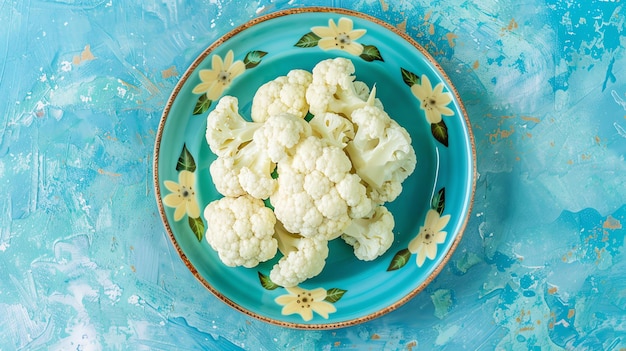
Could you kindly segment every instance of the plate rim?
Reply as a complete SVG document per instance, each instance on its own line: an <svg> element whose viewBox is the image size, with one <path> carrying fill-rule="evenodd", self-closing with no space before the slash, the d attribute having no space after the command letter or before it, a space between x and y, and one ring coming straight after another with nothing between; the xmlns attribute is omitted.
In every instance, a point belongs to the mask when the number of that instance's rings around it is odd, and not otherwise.
<svg viewBox="0 0 626 351"><path fill-rule="evenodd" d="M169 238L182 261L196 279L217 298L234 309L246 315L270 324L296 329L311 330L322 330L342 328L359 324L375 319L399 308L421 292L438 276L456 250L463 236L472 213L477 179L476 147L471 124L465 107L455 86L441 66L425 48L405 32L372 15L350 9L320 6L304 7L278 10L254 18L230 30L206 47L192 62L181 76L170 94L161 114L157 131L155 137L155 143L153 153L153 186L160 218L167 232ZM218 47L236 35L260 23L285 16L306 13L330 13L350 16L363 19L381 26L399 36L406 41L423 55L435 69L448 86L449 90L454 96L466 126L464 131L467 135L470 148L469 153L470 157L469 164L471 168L469 187L469 196L464 199L467 203L467 209L463 214L463 220L449 249L442 258L440 262L422 283L398 300L386 307L360 317L336 322L307 324L279 320L262 315L241 306L233 301L215 288L203 277L199 273L178 243L166 215L162 200L159 176L159 160L161 144L164 128L173 105L184 85L202 62Z"/></svg>

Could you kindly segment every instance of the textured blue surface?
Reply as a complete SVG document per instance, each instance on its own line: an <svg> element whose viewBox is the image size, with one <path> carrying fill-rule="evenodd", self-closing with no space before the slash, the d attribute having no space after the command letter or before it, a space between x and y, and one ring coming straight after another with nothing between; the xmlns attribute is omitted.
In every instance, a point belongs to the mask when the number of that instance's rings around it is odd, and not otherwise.
<svg viewBox="0 0 626 351"><path fill-rule="evenodd" d="M151 171L155 134L163 105L183 71L208 44L235 26L269 11L314 4L310 1L255 1L244 5L220 0L180 2L55 1L0 1L0 182L0 350L158 350L189 349L297 350L534 349L618 350L626 348L626 262L624 243L626 212L626 57L626 10L620 1L531 0L522 2L506 1L335 1L315 4L352 8L374 15L406 31L434 55L455 84L466 105L476 140L479 178L472 217L459 248L437 279L422 293L397 310L365 324L331 331L297 331L269 325L238 313L207 292L182 263L165 233L155 204Z"/></svg>

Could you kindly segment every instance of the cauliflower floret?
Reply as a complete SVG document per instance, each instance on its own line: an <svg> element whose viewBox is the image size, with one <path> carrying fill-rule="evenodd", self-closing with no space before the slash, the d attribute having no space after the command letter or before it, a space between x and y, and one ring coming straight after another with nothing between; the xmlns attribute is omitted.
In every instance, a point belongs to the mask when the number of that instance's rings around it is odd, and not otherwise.
<svg viewBox="0 0 626 351"><path fill-rule="evenodd" d="M274 236L278 242L278 248L283 255L270 271L270 277L271 281L284 287L290 287L295 286L307 279L317 276L323 269L329 252L327 240L317 238L310 238L288 232L278 220L275 226L275 232Z"/></svg>
<svg viewBox="0 0 626 351"><path fill-rule="evenodd" d="M301 118L305 117L309 109L309 105L305 97L306 91L312 80L312 74L305 70L294 69L288 72L287 76L281 76L264 84L258 89L253 98L251 110L251 116L253 121L258 122L264 122L271 116L286 112Z"/></svg>
<svg viewBox="0 0 626 351"><path fill-rule="evenodd" d="M368 216L373 208L373 204L371 200L368 196L366 187L363 186L361 179L357 174L349 174L336 184L336 188L339 194L346 202L349 207L349 216L352 218L358 218Z"/></svg>
<svg viewBox="0 0 626 351"><path fill-rule="evenodd" d="M353 83L355 79L354 73L355 68L351 60L340 57L332 59L328 59L321 61L313 68L312 81L306 92L306 99L309 104L309 111L314 115L330 112L337 113L349 118L353 110L366 105L367 101L361 98L357 92ZM362 85L358 85L362 94Z"/></svg>
<svg viewBox="0 0 626 351"><path fill-rule="evenodd" d="M266 199L276 190L277 182L272 176L272 173L276 167L267 154L266 149L254 140L249 142L234 155L227 157L219 157L211 163L209 170L214 183L218 192L225 196L236 196L248 194L258 199ZM239 183L238 187L235 182Z"/></svg>
<svg viewBox="0 0 626 351"><path fill-rule="evenodd" d="M351 220L351 215L365 215L371 211L371 200L367 197L355 197L345 191L348 187L360 194L364 193L366 187L355 180L343 180L348 177L352 178L356 176L350 173L352 166L345 152L340 148L326 144L313 135L298 143L293 150L293 155L284 159L279 163L278 172L278 187L276 192L270 196L270 201L277 217L289 232L298 233L306 237L318 237L330 240L339 236Z"/></svg>
<svg viewBox="0 0 626 351"><path fill-rule="evenodd" d="M344 241L353 247L355 256L360 260L371 261L385 253L392 245L394 238L393 229L395 225L394 219L391 213L383 206L377 206L374 212L370 217L364 218L354 219L341 236Z"/></svg>
<svg viewBox="0 0 626 351"><path fill-rule="evenodd" d="M254 141L264 146L268 155L273 162L278 162L288 155L289 151L301 140L311 135L311 126L305 120L287 112L283 112L269 117L263 124L263 126L256 131L253 137Z"/></svg>
<svg viewBox="0 0 626 351"><path fill-rule="evenodd" d="M301 139L311 134L311 129L307 122L302 119L288 113L283 113L271 117L264 123L247 122L238 113L238 102L236 98L225 96L219 102L215 110L210 113L207 122L207 140L211 149L219 156L210 166L210 172L217 190L224 196L239 196L245 194L249 194L258 199L266 199L276 190L277 182L272 176L277 161L286 155L290 148L294 147Z"/></svg>
<svg viewBox="0 0 626 351"><path fill-rule="evenodd" d="M213 111L207 116L206 139L212 152L218 156L231 156L237 153L245 144L251 140L256 130L262 126L262 123L247 122L238 112L238 98L230 96L224 96L219 100L217 105Z"/></svg>
<svg viewBox="0 0 626 351"><path fill-rule="evenodd" d="M241 186L239 180L239 175L241 168L235 166L235 159L231 157L219 157L210 164L209 170L212 180L218 192L224 196L233 197L237 197L246 194L246 192Z"/></svg>
<svg viewBox="0 0 626 351"><path fill-rule="evenodd" d="M232 267L236 266L253 267L274 257L277 252L278 242L273 236L276 219L271 209L264 206L264 201L246 195L238 197L225 197L210 203L204 208L204 214L207 224L205 239L218 254L221 261L225 264Z"/></svg>
<svg viewBox="0 0 626 351"><path fill-rule="evenodd" d="M407 131L396 122L383 110L375 106L367 105L354 111L352 115L352 121L356 130L354 139L348 143L346 150L358 175L368 184L368 193L374 202L379 203L389 202L395 200L402 190L402 182L414 171L416 163L416 155L411 143L411 138Z"/></svg>
<svg viewBox="0 0 626 351"><path fill-rule="evenodd" d="M333 145L344 149L348 142L354 138L354 128L351 122L347 119L335 113L329 112L325 112L314 116L309 123L315 136Z"/></svg>

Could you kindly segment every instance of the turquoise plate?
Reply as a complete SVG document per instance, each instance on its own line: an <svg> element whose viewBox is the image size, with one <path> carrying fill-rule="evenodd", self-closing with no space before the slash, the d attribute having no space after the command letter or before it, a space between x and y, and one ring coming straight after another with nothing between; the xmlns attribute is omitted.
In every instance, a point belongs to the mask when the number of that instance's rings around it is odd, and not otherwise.
<svg viewBox="0 0 626 351"><path fill-rule="evenodd" d="M194 61L175 88L164 110L155 143L154 178L158 207L166 229L183 261L202 284L225 303L246 314L267 322L287 327L308 329L337 328L370 320L397 308L417 294L439 273L459 243L470 213L475 183L475 151L469 121L459 96L442 69L426 51L403 32L375 18L348 10L325 8L304 8L271 13L238 27L211 45ZM339 56L349 58L355 63L357 79L377 88L377 96L383 103L387 112L410 133L418 161L415 172L405 181L402 195L387 206L395 218L395 241L386 254L371 262L358 261L343 240L332 240L326 267L320 275L304 282L296 290L273 286L267 279L275 259L253 268L232 268L224 265L203 237L207 224L201 214L206 204L220 197L213 184L208 169L215 158L205 141L206 117L221 95L238 96L242 116L249 116L252 97L259 86L295 68L310 70L320 60ZM194 191L183 193L180 201L164 201L167 195L180 193L181 185ZM298 299L297 293L311 293L307 304ZM200 70L215 70L214 75L200 77Z"/></svg>

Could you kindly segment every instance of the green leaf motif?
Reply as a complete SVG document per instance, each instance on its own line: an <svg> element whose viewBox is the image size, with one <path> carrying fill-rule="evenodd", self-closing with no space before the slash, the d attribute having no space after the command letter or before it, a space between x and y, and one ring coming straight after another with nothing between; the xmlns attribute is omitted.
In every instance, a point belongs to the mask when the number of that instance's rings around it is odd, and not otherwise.
<svg viewBox="0 0 626 351"><path fill-rule="evenodd" d="M203 239L205 231L205 226L201 218L194 218L188 217L188 224L192 231L195 235L199 242Z"/></svg>
<svg viewBox="0 0 626 351"><path fill-rule="evenodd" d="M186 145L184 144L176 166L176 170L180 172L180 171L185 170L192 172L196 171L196 164L193 157L186 147Z"/></svg>
<svg viewBox="0 0 626 351"><path fill-rule="evenodd" d="M371 62L377 60L385 62L381 55L380 52L376 46L370 45L363 45L363 51L359 57L366 61Z"/></svg>
<svg viewBox="0 0 626 351"><path fill-rule="evenodd" d="M393 271L401 268L405 266L408 262L412 254L411 253L408 249L408 247L397 252L392 259L387 269L387 271Z"/></svg>
<svg viewBox="0 0 626 351"><path fill-rule="evenodd" d="M340 289L336 288L332 288L328 290L327 291L327 295L325 299L324 300L329 302L334 303L340 300L347 291L347 290Z"/></svg>
<svg viewBox="0 0 626 351"><path fill-rule="evenodd" d="M206 94L202 94L198 99L195 106L193 111L193 115L199 115L205 113L210 107L212 103L212 100L208 99L207 95Z"/></svg>
<svg viewBox="0 0 626 351"><path fill-rule="evenodd" d="M304 119L306 122L310 122L314 117L314 115L309 112L307 112L306 117L305 115Z"/></svg>
<svg viewBox="0 0 626 351"><path fill-rule="evenodd" d="M432 134L435 138L437 140L445 146L448 147L448 129L443 119L438 123L434 124L431 124L431 130Z"/></svg>
<svg viewBox="0 0 626 351"><path fill-rule="evenodd" d="M258 274L259 279L262 287L268 290L274 290L280 287L282 287L281 286L273 282L269 277L270 276L265 275L259 271Z"/></svg>
<svg viewBox="0 0 626 351"><path fill-rule="evenodd" d="M245 68L248 69L253 68L257 66L261 63L261 59L266 55L267 55L267 52L255 50L256 51L251 51L247 53L244 59Z"/></svg>
<svg viewBox="0 0 626 351"><path fill-rule="evenodd" d="M407 86L411 87L416 84L419 84L420 80L420 78L414 73L407 70L403 68L401 68L401 72L403 81L404 81Z"/></svg>
<svg viewBox="0 0 626 351"><path fill-rule="evenodd" d="M269 208L273 211L274 211L274 207L271 203L270 199L268 198L263 200L264 204L265 207Z"/></svg>
<svg viewBox="0 0 626 351"><path fill-rule="evenodd" d="M437 194L432 200L432 205L431 203L432 208L436 210L440 215L442 215L445 208L445 187L444 187L439 190Z"/></svg>
<svg viewBox="0 0 626 351"><path fill-rule="evenodd" d="M314 33L313 32L309 32L300 38L299 40L294 46L301 48L311 48L317 46L321 38Z"/></svg>

